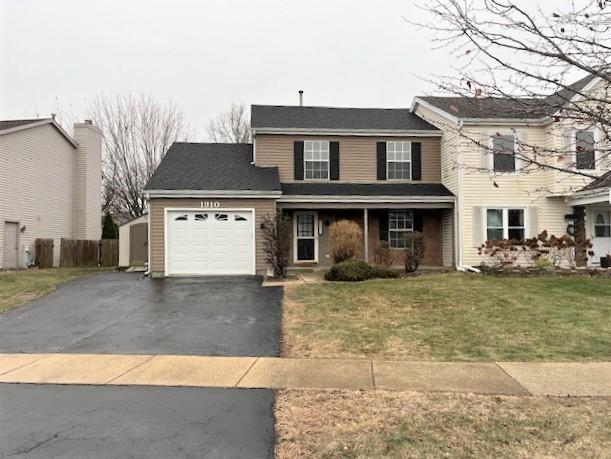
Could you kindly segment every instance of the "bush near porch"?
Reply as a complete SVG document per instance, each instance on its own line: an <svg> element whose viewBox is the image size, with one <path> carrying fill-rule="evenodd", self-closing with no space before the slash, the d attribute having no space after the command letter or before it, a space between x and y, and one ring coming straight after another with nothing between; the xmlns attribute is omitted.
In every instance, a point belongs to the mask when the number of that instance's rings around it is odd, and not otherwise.
<svg viewBox="0 0 611 459"><path fill-rule="evenodd" d="M303 286L288 290L284 311L284 355L292 357L365 357L394 359L450 361L581 361L611 359L611 279L566 276L530 277L490 276L453 273L394 280L376 280L355 284L327 283Z"/></svg>

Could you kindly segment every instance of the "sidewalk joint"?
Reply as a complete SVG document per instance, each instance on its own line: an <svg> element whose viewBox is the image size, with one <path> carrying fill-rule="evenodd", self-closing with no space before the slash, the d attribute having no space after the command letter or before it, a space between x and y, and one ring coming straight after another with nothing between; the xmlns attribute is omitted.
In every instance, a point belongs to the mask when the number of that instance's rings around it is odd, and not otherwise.
<svg viewBox="0 0 611 459"><path fill-rule="evenodd" d="M244 373L235 384L233 387L238 387L239 385L246 376L257 362L259 361L260 357L256 357L254 361L252 363L246 370Z"/></svg>
<svg viewBox="0 0 611 459"><path fill-rule="evenodd" d="M497 361L493 362L496 367L500 369L503 373L513 381L526 392L529 396L533 396L533 394L515 378L506 371Z"/></svg>
<svg viewBox="0 0 611 459"><path fill-rule="evenodd" d="M148 362L153 359L157 355L150 355L148 358L131 368L127 370L115 377L103 383L105 385L107 385L125 375Z"/></svg>

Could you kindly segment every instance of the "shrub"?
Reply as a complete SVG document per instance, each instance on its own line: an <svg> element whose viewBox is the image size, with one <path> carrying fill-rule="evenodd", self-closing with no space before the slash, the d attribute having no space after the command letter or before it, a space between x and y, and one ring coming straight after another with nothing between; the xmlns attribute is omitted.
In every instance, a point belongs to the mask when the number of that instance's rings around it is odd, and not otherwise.
<svg viewBox="0 0 611 459"><path fill-rule="evenodd" d="M289 261L290 245L291 241L292 227L289 217L279 211L274 214L265 215L262 225L263 245L267 263L271 266L275 277L285 277L287 268Z"/></svg>
<svg viewBox="0 0 611 459"><path fill-rule="evenodd" d="M325 275L325 279L331 281L341 281L354 282L377 278L397 278L398 274L394 271L380 267L372 266L363 261L355 260L350 260L335 264L331 268Z"/></svg>
<svg viewBox="0 0 611 459"><path fill-rule="evenodd" d="M331 244L331 252L334 263L340 263L344 261L355 259L361 251L363 236L361 228L356 222L349 220L340 220L333 223L330 228Z"/></svg>
<svg viewBox="0 0 611 459"><path fill-rule="evenodd" d="M373 250L374 260L375 265L381 266L386 268L390 268L393 263L393 253L387 241L381 241L375 245Z"/></svg>
<svg viewBox="0 0 611 459"><path fill-rule="evenodd" d="M424 241L422 233L418 232L412 232L406 236L406 247L404 250L404 264L406 273L411 273L416 271L423 261L424 255Z"/></svg>

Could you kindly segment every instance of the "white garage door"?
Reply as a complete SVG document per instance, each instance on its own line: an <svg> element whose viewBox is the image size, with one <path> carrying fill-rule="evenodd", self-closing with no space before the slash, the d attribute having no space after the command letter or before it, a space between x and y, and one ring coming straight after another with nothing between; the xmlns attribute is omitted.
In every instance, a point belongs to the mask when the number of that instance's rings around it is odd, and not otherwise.
<svg viewBox="0 0 611 459"><path fill-rule="evenodd" d="M239 211L213 210L182 211L174 210L167 212L167 237L166 241L167 275L226 275L255 274L254 257L255 246L253 212L248 210Z"/></svg>

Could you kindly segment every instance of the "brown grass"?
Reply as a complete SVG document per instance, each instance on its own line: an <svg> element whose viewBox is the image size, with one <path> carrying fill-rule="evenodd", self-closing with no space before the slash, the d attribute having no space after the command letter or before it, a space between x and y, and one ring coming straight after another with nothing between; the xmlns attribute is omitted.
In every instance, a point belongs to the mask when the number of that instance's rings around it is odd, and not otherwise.
<svg viewBox="0 0 611 459"><path fill-rule="evenodd" d="M313 391L279 391L276 402L277 458L282 459L306 457L319 458L359 458L474 457L540 458L611 457L611 398L556 398L407 393L403 392Z"/></svg>

